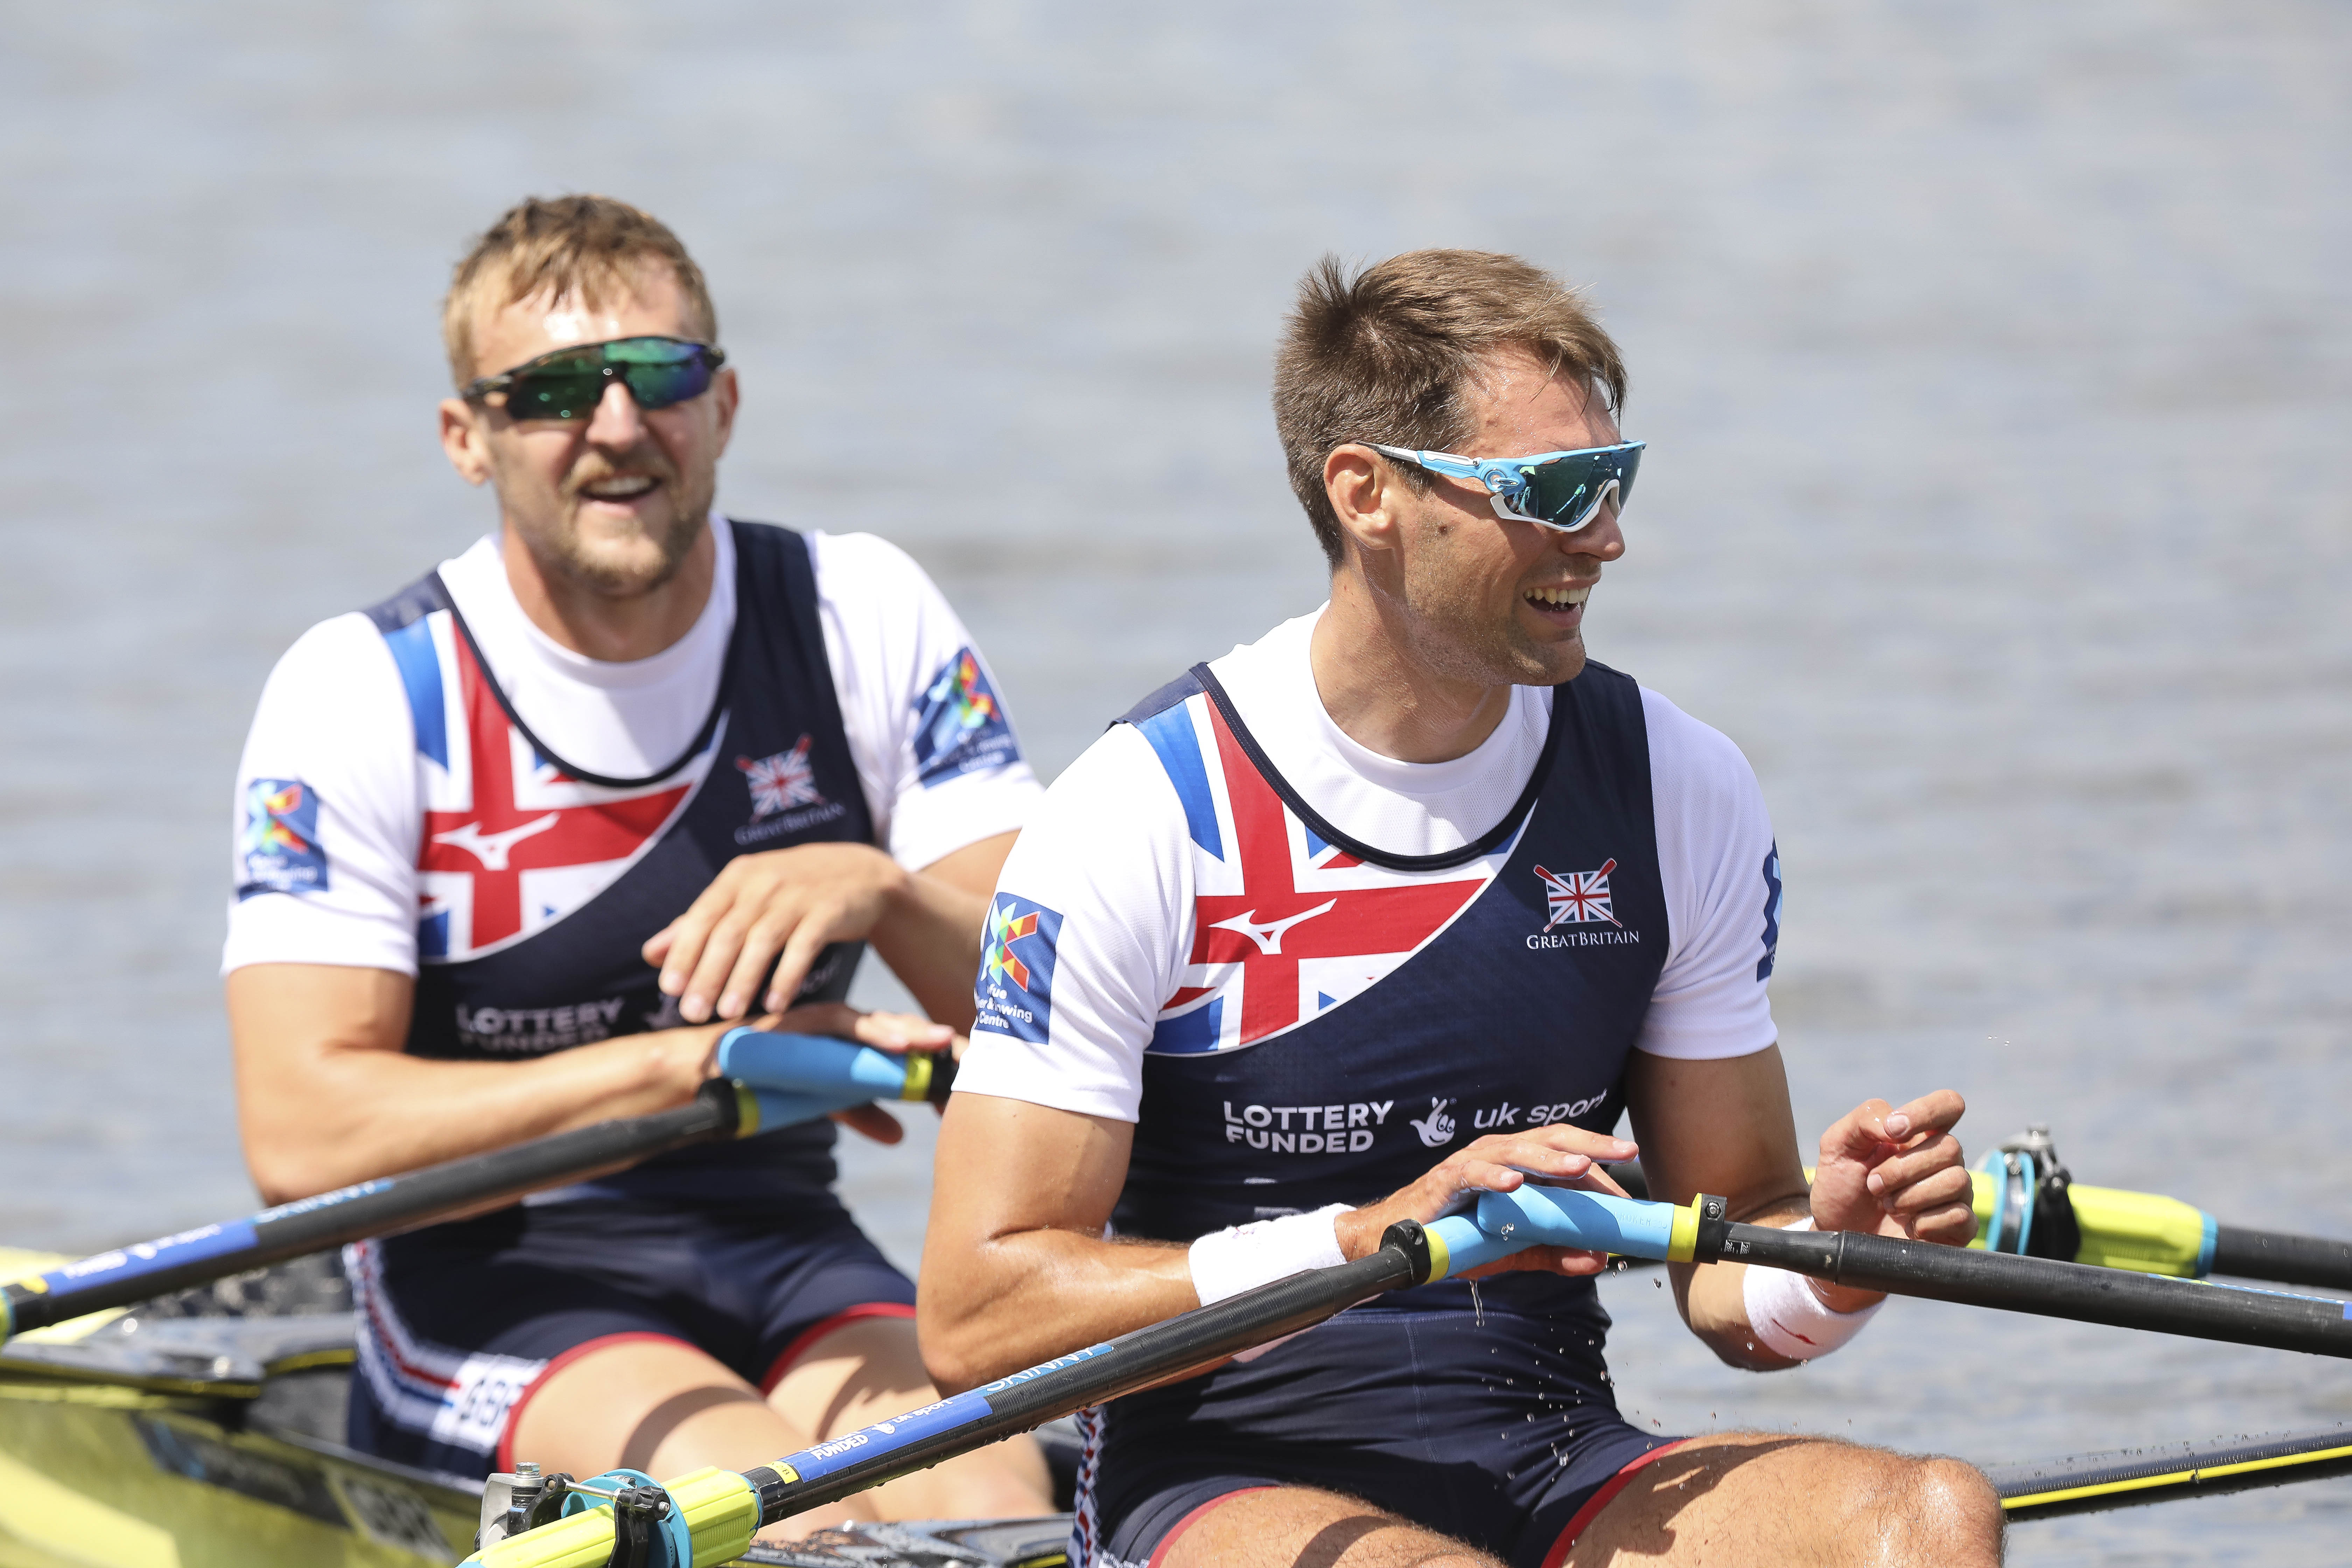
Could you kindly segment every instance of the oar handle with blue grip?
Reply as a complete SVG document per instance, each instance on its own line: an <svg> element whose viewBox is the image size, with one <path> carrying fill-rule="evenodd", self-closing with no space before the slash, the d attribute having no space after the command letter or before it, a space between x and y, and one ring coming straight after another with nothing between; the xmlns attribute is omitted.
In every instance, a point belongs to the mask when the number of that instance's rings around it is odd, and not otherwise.
<svg viewBox="0 0 2352 1568"><path fill-rule="evenodd" d="M955 1062L947 1053L896 1055L856 1043L826 1037L767 1031L739 1026L721 1037L715 1059L719 1077L741 1083L758 1102L760 1128L767 1130L804 1121L877 1100L944 1103L955 1077Z"/></svg>
<svg viewBox="0 0 2352 1568"><path fill-rule="evenodd" d="M1474 1215L1444 1217L1424 1227L1433 1280L1463 1274L1532 1246L1559 1247L1666 1261L1693 1261L1702 1217L1700 1205L1678 1206L1580 1189L1528 1184L1511 1192L1481 1194Z"/></svg>

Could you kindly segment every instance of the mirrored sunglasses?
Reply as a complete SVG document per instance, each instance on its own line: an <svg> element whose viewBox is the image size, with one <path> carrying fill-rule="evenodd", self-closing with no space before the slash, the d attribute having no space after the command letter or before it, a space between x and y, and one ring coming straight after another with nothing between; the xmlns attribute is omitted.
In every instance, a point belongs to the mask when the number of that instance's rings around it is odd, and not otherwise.
<svg viewBox="0 0 2352 1568"><path fill-rule="evenodd" d="M1646 442L1633 441L1606 447L1510 458L1482 459L1433 451L1407 449L1373 443L1363 443L1382 455L1451 478L1479 483L1489 491L1493 509L1500 519L1529 521L1562 532L1574 532L1591 522L1613 490L1621 512L1626 502Z"/></svg>
<svg viewBox="0 0 2352 1568"><path fill-rule="evenodd" d="M499 374L477 379L462 390L463 398L502 410L517 420L577 420L591 417L611 382L622 381L641 411L657 410L697 396L709 389L718 369L726 362L723 352L710 345L663 336L642 336L564 347Z"/></svg>

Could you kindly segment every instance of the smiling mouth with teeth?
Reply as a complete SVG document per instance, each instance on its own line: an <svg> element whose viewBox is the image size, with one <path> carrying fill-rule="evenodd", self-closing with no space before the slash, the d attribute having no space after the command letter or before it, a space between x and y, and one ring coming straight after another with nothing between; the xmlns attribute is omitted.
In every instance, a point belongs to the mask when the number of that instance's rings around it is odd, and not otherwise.
<svg viewBox="0 0 2352 1568"><path fill-rule="evenodd" d="M1583 605L1589 597L1591 588L1589 584L1556 587L1540 587L1528 590L1525 596L1529 602L1547 607L1562 607Z"/></svg>
<svg viewBox="0 0 2352 1568"><path fill-rule="evenodd" d="M603 500L627 500L646 493L656 488L657 481L649 476L633 475L597 480L581 487L581 493L589 499Z"/></svg>

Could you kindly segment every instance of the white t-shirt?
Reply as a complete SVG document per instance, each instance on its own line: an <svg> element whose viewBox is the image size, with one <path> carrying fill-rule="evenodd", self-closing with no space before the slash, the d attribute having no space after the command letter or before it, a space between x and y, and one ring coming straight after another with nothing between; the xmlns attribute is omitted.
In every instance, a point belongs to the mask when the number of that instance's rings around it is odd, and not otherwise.
<svg viewBox="0 0 2352 1568"><path fill-rule="evenodd" d="M1199 878L1185 805L1150 741L1132 725L1115 725L1060 776L1018 842L1000 880L1000 891L1059 912L1045 1038L1033 1041L992 1026L985 1007L956 1087L1129 1122L1139 1119L1144 1052L1163 1010L1186 982ZM1642 693L1651 763L1657 854L1669 918L1668 951L1637 1047L1659 1056L1722 1058L1768 1048L1777 1038L1765 986L1779 911L1772 831L1752 769L1728 739L1645 689ZM1549 727L1551 689L1519 686L1495 733L1467 756L1438 763L1402 763L1363 748L1332 721L1317 693L1307 647L1320 611L1291 621L1210 665L1269 761L1315 811L1347 836L1396 855L1440 854L1474 842L1509 814L1538 761ZM1508 858L1508 844L1479 860L1433 876L1492 878ZM1351 980L1360 991L1411 954L1370 959L1378 970Z"/></svg>
<svg viewBox="0 0 2352 1568"><path fill-rule="evenodd" d="M351 613L314 625L282 658L266 684L239 767L232 877L248 891L231 901L223 970L271 962L332 963L416 973L423 795L410 699L386 640L364 613ZM902 865L917 870L971 843L1020 827L1042 792L1016 748L992 765L946 773L919 764L915 741L926 698L971 647L968 633L927 574L898 548L871 535L808 533L824 639L851 754L879 843ZM498 684L528 726L570 763L611 777L640 777L670 763L693 742L714 700L736 616L735 549L730 529L717 526L714 584L704 610L684 638L653 657L623 664L596 660L562 647L530 622L509 585L494 533L439 568ZM310 791L319 866L310 886L256 892L246 878L252 837L281 825L249 800L257 781L299 781ZM617 879L626 863L613 862L607 874L571 879L557 920ZM709 749L671 782L698 784L717 754Z"/></svg>

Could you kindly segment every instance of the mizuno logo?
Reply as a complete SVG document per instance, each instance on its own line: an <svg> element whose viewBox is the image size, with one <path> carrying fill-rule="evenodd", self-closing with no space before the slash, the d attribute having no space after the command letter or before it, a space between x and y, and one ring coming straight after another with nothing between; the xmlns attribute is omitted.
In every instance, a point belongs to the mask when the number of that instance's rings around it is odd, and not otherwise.
<svg viewBox="0 0 2352 1568"><path fill-rule="evenodd" d="M551 812L541 817L499 833L484 833L478 823L468 823L454 829L432 835L432 841L461 849L474 856L486 871L504 871L509 869L509 858L514 844L556 826L561 814Z"/></svg>
<svg viewBox="0 0 2352 1568"><path fill-rule="evenodd" d="M1271 922L1256 922L1255 908L1223 921L1212 922L1211 929L1229 930L1249 938L1264 955L1280 954L1283 936L1292 928L1331 910L1339 901L1335 899L1306 911Z"/></svg>

